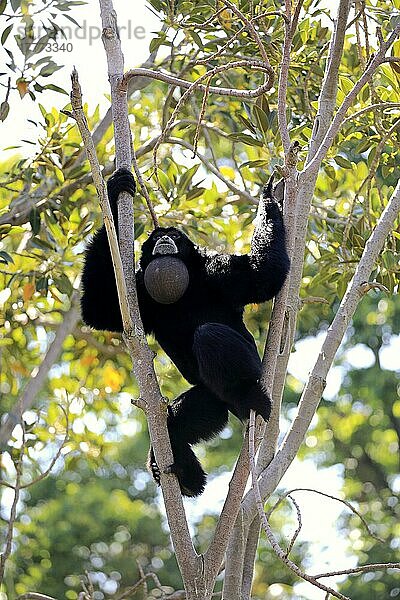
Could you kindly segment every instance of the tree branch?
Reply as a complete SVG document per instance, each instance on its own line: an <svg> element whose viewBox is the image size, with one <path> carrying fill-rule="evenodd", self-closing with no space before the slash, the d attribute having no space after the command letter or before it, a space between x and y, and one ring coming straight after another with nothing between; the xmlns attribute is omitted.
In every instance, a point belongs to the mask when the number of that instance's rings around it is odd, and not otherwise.
<svg viewBox="0 0 400 600"><path fill-rule="evenodd" d="M363 74L343 100L334 117L322 140L321 135L317 135L318 145L316 142L314 154L310 151L303 174L305 174L311 171L317 172L322 160L326 155L335 137L342 125L347 111L362 88L371 80L373 75L377 69L385 59L385 54L400 34L400 24L398 24L385 42L382 43L378 51L372 58Z"/></svg>
<svg viewBox="0 0 400 600"><path fill-rule="evenodd" d="M400 211L400 180L393 193L376 226L366 244L360 261L327 334L316 362L301 396L296 416L277 453L269 465L262 474L260 482L262 497L266 498L274 490L295 457L317 408L324 389L327 374L333 362L336 353L359 302L363 296L363 286L368 280L385 242ZM247 513L248 519L252 519L256 512L255 499L252 492L248 492L242 504Z"/></svg>
<svg viewBox="0 0 400 600"><path fill-rule="evenodd" d="M25 448L25 433L23 427L23 443L18 457L14 463L16 474L13 499L10 511L10 517L7 526L5 545L4 550L0 555L0 584L3 583L6 564L11 552L15 521L17 517L17 510L21 487L22 465L22 459Z"/></svg>
<svg viewBox="0 0 400 600"><path fill-rule="evenodd" d="M341 62L348 17L351 4L351 0L340 0L338 8L338 11L330 44L327 65L325 69L325 74L319 99L318 112L315 118L311 142L309 152L307 159L308 162L313 158L330 124L336 103L338 84L339 70Z"/></svg>
<svg viewBox="0 0 400 600"><path fill-rule="evenodd" d="M242 190L233 184L230 180L226 179L218 169L203 155L193 148L195 147L185 140L180 138L170 137L165 139L163 143L167 143L179 145L193 152L194 155L203 163L205 167L226 185L229 190L240 197L244 200L252 204L256 204L255 198L250 194Z"/></svg>
<svg viewBox="0 0 400 600"><path fill-rule="evenodd" d="M124 80L129 80L132 78L140 76L158 80L168 84L188 90L194 83L183 80L165 72L142 68L135 68L126 72L124 76ZM269 79L263 84L252 90L241 90L233 88L228 88L209 86L209 92L217 95L241 98L255 98L260 96L269 90L271 86ZM245 63L250 69L262 71L266 73L271 73L261 61L247 59L235 62ZM204 92L206 85L198 83L197 89ZM239 64L237 67L243 66Z"/></svg>
<svg viewBox="0 0 400 600"><path fill-rule="evenodd" d="M128 194L121 194L119 200L119 235L122 261L129 294L128 299L121 293L120 300L130 314L129 321L123 320L124 326L123 338L133 359L133 370L139 386L141 398L146 398L147 407L146 411L151 441L157 462L161 472L161 485L174 548L187 593L196 593L197 579L201 572L202 562L194 550L185 516L182 498L176 476L167 472L167 467L173 463L173 457L167 429L166 403L162 399L152 363L153 355L147 344L140 316L137 299L134 269L133 244L133 216L132 203L129 197L121 203L121 197ZM113 112L117 167L123 166L129 168L131 164L132 148L128 116L127 95L127 80L123 76L124 61L117 26L116 14L114 10L112 0L99 0L100 4L103 32L102 36L107 57ZM111 230L110 245L116 241L115 231ZM117 280L118 288L123 290L126 282Z"/></svg>
<svg viewBox="0 0 400 600"><path fill-rule="evenodd" d="M6 213L0 216L0 225L8 224L13 225L21 225L29 220L29 216L32 208L36 208L40 212L44 210L54 198L50 193L57 184L56 180L52 178L47 178L45 182L32 192L28 193L24 190L20 194L12 203L11 209ZM96 147L103 138L112 123L112 110L110 106L103 118L97 126L93 133L93 140ZM128 88L128 94L131 95L136 91L140 90L149 85L151 79L139 76L130 81ZM84 185L86 177L79 181L78 185L74 182L63 187L58 194L70 193L74 190L74 186ZM83 150L76 155L70 168L74 169L83 162L87 158ZM147 69L153 65L157 55L158 50L154 50L140 68ZM89 174L86 180L91 181Z"/></svg>
<svg viewBox="0 0 400 600"><path fill-rule="evenodd" d="M162 130L161 134L154 147L153 153L154 172L157 180L157 152L159 147L169 133L174 124L177 115L186 101L195 90L201 89L207 97L212 88L209 83L213 77L219 73L227 71L227 70L240 67L259 70L265 72L269 72L267 67L259 61L247 59L245 60L235 61L222 65L217 66L209 70L205 73L201 75L192 83L189 86L180 98L169 119ZM201 85L201 81L207 81L206 85Z"/></svg>
<svg viewBox="0 0 400 600"><path fill-rule="evenodd" d="M261 495L257 477L257 473L255 461L254 430L255 432L255 413L252 409L250 413L249 434L249 448L250 466L252 478L252 487L259 516L268 540L273 550L279 559L293 572L299 577L337 598L341 600L350 600L349 598L331 588L320 583L316 578L306 574L292 561L288 557L288 553L281 548L273 533L264 510L264 504Z"/></svg>
<svg viewBox="0 0 400 600"><path fill-rule="evenodd" d="M204 556L204 563L205 577L212 583L218 574L228 543L240 506L249 473L248 450L248 435L246 434L241 451L237 461L233 475L229 484L229 490L222 510L210 545Z"/></svg>
<svg viewBox="0 0 400 600"><path fill-rule="evenodd" d="M18 412L14 411L10 412L0 429L0 450L5 449L15 426L20 422L21 417L24 412L32 407L48 376L48 372L60 355L65 338L76 326L80 317L78 302L79 293L76 290L71 297L71 307L64 315L62 323L58 326L54 340L51 343L39 367L36 375L31 377L27 383L18 402Z"/></svg>

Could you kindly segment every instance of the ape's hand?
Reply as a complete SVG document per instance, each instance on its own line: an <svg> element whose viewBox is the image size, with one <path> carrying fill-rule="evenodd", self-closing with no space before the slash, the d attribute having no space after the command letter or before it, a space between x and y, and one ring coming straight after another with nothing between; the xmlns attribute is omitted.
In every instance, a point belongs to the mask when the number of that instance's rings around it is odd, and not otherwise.
<svg viewBox="0 0 400 600"><path fill-rule="evenodd" d="M119 168L121 169L116 170L112 176L108 179L107 184L107 190L109 199L112 207L116 205L118 197L121 192L127 192L133 197L136 191L136 187L134 178L132 174L129 170L124 168Z"/></svg>

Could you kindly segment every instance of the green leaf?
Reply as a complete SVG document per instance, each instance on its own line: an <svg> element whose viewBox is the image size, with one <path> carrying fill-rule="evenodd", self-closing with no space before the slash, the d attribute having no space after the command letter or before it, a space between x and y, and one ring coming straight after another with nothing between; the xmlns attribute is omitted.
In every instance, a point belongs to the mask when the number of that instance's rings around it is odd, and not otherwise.
<svg viewBox="0 0 400 600"><path fill-rule="evenodd" d="M54 64L56 63L51 62L46 65L43 66L39 73L39 75L43 77L47 77L53 74L57 71L64 67Z"/></svg>
<svg viewBox="0 0 400 600"><path fill-rule="evenodd" d="M188 33L190 37L192 37L193 40L197 46L201 49L205 48L204 47L203 43L200 37L196 32L192 30L188 30Z"/></svg>
<svg viewBox="0 0 400 600"><path fill-rule="evenodd" d="M347 77L341 76L340 79L340 88L344 93L346 95L351 91L354 86L354 85L351 79Z"/></svg>
<svg viewBox="0 0 400 600"><path fill-rule="evenodd" d="M165 195L166 195L170 192L173 187L172 183L168 177L164 172L163 170L159 169L158 172L158 177L161 188Z"/></svg>
<svg viewBox="0 0 400 600"><path fill-rule="evenodd" d="M39 233L41 225L41 216L39 211L35 208L34 208L30 211L29 220L33 234L36 235Z"/></svg>
<svg viewBox="0 0 400 600"><path fill-rule="evenodd" d="M54 251L54 247L48 242L36 236L31 239L31 243L34 247L38 248L47 252L49 250Z"/></svg>
<svg viewBox="0 0 400 600"><path fill-rule="evenodd" d="M9 103L7 101L3 101L0 105L0 119L1 121L5 121L9 113L10 107Z"/></svg>
<svg viewBox="0 0 400 600"><path fill-rule="evenodd" d="M0 261L6 264L10 263L14 263L14 261L12 257L8 253L4 251L0 251Z"/></svg>
<svg viewBox="0 0 400 600"><path fill-rule="evenodd" d="M69 95L67 91L60 87L54 84L48 84L44 86L43 89L50 90L60 93L61 93L68 96Z"/></svg>
<svg viewBox="0 0 400 600"><path fill-rule="evenodd" d="M270 128L269 123L269 119L265 112L257 105L255 104L253 108L253 113L254 119L257 125L257 126L262 133L266 133L268 132Z"/></svg>
<svg viewBox="0 0 400 600"><path fill-rule="evenodd" d="M54 171L57 179L60 184L64 183L65 179L64 175L62 171L62 170L57 167L54 167Z"/></svg>
<svg viewBox="0 0 400 600"><path fill-rule="evenodd" d="M44 276L36 280L36 290L39 291L46 291L47 293L48 287L48 278Z"/></svg>
<svg viewBox="0 0 400 600"><path fill-rule="evenodd" d="M243 163L238 167L241 169L247 167L251 168L255 168L264 167L269 165L269 162L265 160L260 159L258 160L253 160L247 161Z"/></svg>
<svg viewBox="0 0 400 600"><path fill-rule="evenodd" d="M245 129L249 129L251 132L256 133L256 130L252 122L248 119L239 113L236 115L240 122L244 125Z"/></svg>
<svg viewBox="0 0 400 600"><path fill-rule="evenodd" d="M12 24L5 28L1 36L1 43L3 46L13 28L13 24Z"/></svg>
<svg viewBox="0 0 400 600"><path fill-rule="evenodd" d="M167 34L163 33L157 37L153 38L150 42L149 47L151 53L155 52L165 41L166 43L166 35Z"/></svg>
<svg viewBox="0 0 400 600"><path fill-rule="evenodd" d="M201 164L197 164L192 167L186 170L186 171L180 178L179 183L177 189L178 193L183 193L186 191L190 184L194 175L195 175Z"/></svg>
<svg viewBox="0 0 400 600"><path fill-rule="evenodd" d="M56 285L58 290L62 293L69 295L72 293L73 288L72 284L66 274L62 273L59 277L54 278L54 281Z"/></svg>
<svg viewBox="0 0 400 600"><path fill-rule="evenodd" d="M44 106L39 103L39 108L43 117L45 118L47 114L47 111Z"/></svg>
<svg viewBox="0 0 400 600"><path fill-rule="evenodd" d="M203 195L206 191L204 188L200 187L194 187L189 191L187 192L186 196L186 200L189 200L187 201L193 200L198 197Z"/></svg>
<svg viewBox="0 0 400 600"><path fill-rule="evenodd" d="M135 240L140 237L140 236L144 231L145 227L143 223L135 221L134 226L134 238Z"/></svg>
<svg viewBox="0 0 400 600"><path fill-rule="evenodd" d="M326 164L325 166L324 164L324 169L327 175L330 179L335 180L336 178L336 173L335 169L332 165Z"/></svg>
<svg viewBox="0 0 400 600"><path fill-rule="evenodd" d="M335 158L334 156L334 161L341 167L347 169L351 169L352 167L352 163L347 159L339 155L338 154Z"/></svg>
<svg viewBox="0 0 400 600"><path fill-rule="evenodd" d="M391 250L385 250L382 254L382 260L385 267L389 270L394 270L399 269L399 265L398 260L394 254Z"/></svg>
<svg viewBox="0 0 400 600"><path fill-rule="evenodd" d="M264 146L263 142L249 135L242 133L233 133L228 135L228 137L233 140L239 142L241 142L247 145L253 146L262 147Z"/></svg>

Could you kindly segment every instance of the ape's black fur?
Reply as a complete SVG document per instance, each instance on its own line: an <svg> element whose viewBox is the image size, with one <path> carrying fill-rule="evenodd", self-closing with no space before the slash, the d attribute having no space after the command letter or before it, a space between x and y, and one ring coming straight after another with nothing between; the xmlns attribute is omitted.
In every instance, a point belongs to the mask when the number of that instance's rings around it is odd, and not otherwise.
<svg viewBox="0 0 400 600"><path fill-rule="evenodd" d="M206 476L190 445L213 437L224 428L228 418L228 410L241 419L247 419L252 408L266 420L270 417L271 401L260 385L261 363L253 338L243 323L243 309L246 304L263 302L272 298L279 292L285 280L289 267L281 209L270 184L264 188L259 204L258 221L248 255L217 254L195 246L186 235L173 227L157 228L143 244L140 265L136 278L140 311L146 333L152 333L183 375L194 386L179 397L170 408L168 424L175 464L170 468L177 474L183 495L195 496L201 494L205 485ZM87 248L82 280L83 284L82 311L84 321L96 329L122 331L122 325L111 258L104 224ZM144 271L154 256L152 252L156 242L162 234L173 238L178 250L177 257L184 261L189 272L189 285L183 296L174 304L159 304L149 296L144 285ZM120 169L108 180L108 192L114 217L117 222L117 199L120 192L126 191L133 195L135 191L134 179L130 172ZM159 483L159 472L151 449L148 462L155 478Z"/></svg>

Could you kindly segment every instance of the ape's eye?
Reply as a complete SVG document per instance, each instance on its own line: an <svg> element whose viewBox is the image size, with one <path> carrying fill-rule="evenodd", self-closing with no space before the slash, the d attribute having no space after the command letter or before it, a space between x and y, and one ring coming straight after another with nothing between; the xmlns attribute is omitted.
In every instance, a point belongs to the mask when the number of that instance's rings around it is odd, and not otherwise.
<svg viewBox="0 0 400 600"><path fill-rule="evenodd" d="M174 231L168 234L171 238L175 240L180 238L180 236L179 232L174 232Z"/></svg>

